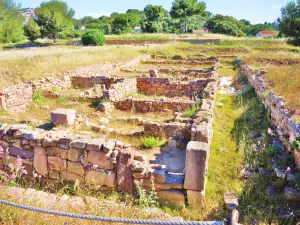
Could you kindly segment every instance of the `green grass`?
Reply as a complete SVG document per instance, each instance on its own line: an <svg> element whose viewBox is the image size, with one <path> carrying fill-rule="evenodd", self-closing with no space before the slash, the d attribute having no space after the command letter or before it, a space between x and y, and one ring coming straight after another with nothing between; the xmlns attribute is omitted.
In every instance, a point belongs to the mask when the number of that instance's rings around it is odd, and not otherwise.
<svg viewBox="0 0 300 225"><path fill-rule="evenodd" d="M8 116L9 115L9 111L6 109L0 109L0 116Z"/></svg>
<svg viewBox="0 0 300 225"><path fill-rule="evenodd" d="M194 105L191 107L186 109L182 112L184 117L192 118L196 115L199 110L199 106L198 105Z"/></svg>
<svg viewBox="0 0 300 225"><path fill-rule="evenodd" d="M147 149L153 148L154 147L158 147L162 146L165 142L157 138L153 137L144 137L146 138L142 138L143 144L143 146Z"/></svg>
<svg viewBox="0 0 300 225"><path fill-rule="evenodd" d="M45 99L44 95L40 92L38 92L34 94L32 98L34 103L35 103L40 105L44 103Z"/></svg>

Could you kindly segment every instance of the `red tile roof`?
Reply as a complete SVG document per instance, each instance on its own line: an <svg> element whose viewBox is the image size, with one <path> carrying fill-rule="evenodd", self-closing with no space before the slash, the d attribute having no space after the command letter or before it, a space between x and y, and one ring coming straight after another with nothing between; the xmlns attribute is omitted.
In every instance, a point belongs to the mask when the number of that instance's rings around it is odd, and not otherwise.
<svg viewBox="0 0 300 225"><path fill-rule="evenodd" d="M259 33L262 33L264 35L277 35L280 33L277 31L259 31Z"/></svg>

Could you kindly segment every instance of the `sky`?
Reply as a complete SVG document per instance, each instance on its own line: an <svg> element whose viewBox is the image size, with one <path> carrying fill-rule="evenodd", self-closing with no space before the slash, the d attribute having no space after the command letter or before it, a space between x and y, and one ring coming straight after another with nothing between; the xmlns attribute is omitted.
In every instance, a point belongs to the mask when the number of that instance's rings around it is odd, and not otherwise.
<svg viewBox="0 0 300 225"><path fill-rule="evenodd" d="M280 15L280 8L285 5L291 0L204 0L207 5L207 10L215 14L220 14L233 16L240 20L241 19L246 19L255 25L255 23L274 22ZM88 16L99 17L103 15L109 15L114 12L124 13L129 8L142 10L147 4L161 5L168 10L171 8L173 0L65 0L71 8L72 8L76 11L75 18L81 18L88 15ZM39 6L42 0L16 0L25 8L30 7L34 8Z"/></svg>

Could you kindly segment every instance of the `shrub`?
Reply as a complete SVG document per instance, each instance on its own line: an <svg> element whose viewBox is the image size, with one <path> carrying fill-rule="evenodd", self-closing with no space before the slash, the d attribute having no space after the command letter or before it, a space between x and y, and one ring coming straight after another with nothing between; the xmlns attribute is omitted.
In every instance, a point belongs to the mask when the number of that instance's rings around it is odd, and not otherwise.
<svg viewBox="0 0 300 225"><path fill-rule="evenodd" d="M95 45L93 46L103 45L105 42L105 38L103 32L99 30L95 29L90 29L92 30L87 30L84 35L83 35L81 40L82 40L83 45Z"/></svg>
<svg viewBox="0 0 300 225"><path fill-rule="evenodd" d="M152 136L148 137L142 139L144 147L147 148L158 147L162 145L163 143L162 141L154 137L150 137Z"/></svg>
<svg viewBox="0 0 300 225"><path fill-rule="evenodd" d="M183 113L184 117L188 117L190 118L194 117L197 113L199 109L199 107L197 104L195 107L195 105L191 107L184 110Z"/></svg>
<svg viewBox="0 0 300 225"><path fill-rule="evenodd" d="M37 104L42 104L45 99L44 95L42 93L38 92L39 93L35 93L33 96L33 101Z"/></svg>

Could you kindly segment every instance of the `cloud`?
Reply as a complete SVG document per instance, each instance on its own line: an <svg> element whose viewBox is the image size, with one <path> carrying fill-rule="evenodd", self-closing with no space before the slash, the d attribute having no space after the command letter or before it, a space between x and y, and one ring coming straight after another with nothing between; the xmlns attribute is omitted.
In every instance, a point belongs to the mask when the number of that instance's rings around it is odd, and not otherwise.
<svg viewBox="0 0 300 225"><path fill-rule="evenodd" d="M282 5L274 5L273 4L272 9L281 9L282 7Z"/></svg>
<svg viewBox="0 0 300 225"><path fill-rule="evenodd" d="M98 18L102 16L110 16L111 13L107 12L90 12L92 13L87 13L88 16L91 16L95 18Z"/></svg>

